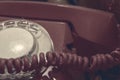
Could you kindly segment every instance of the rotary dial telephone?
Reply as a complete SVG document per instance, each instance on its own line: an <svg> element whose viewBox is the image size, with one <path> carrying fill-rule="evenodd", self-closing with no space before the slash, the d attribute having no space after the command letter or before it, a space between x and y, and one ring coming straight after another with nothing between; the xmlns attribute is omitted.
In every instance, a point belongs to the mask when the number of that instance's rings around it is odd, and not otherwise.
<svg viewBox="0 0 120 80"><path fill-rule="evenodd" d="M0 80L77 80L81 79L82 80L87 80L86 75L96 73L94 72L107 70L119 64L119 57L120 53L119 44L119 35L118 31L117 22L115 19L113 14L97 10L90 9L86 8L72 6L40 2L35 2L29 1L31 2L21 1L2 1L0 4ZM94 79L93 74L89 78Z"/></svg>

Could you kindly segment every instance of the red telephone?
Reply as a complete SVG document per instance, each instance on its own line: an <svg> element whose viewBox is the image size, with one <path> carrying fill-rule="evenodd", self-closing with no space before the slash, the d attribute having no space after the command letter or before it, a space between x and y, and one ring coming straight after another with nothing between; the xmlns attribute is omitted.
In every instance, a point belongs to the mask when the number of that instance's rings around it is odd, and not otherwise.
<svg viewBox="0 0 120 80"><path fill-rule="evenodd" d="M35 24L41 25L48 33L53 41L54 49L57 53L53 53L52 57L56 57L59 61L57 65L57 61L57 60L53 59L52 60L56 60L55 65L54 61L50 61L51 63L49 64L48 62L47 66L51 64L54 64L53 66L55 66L55 70L52 73L54 74L49 74L53 76L52 80L76 80L81 78L83 78L79 76L87 73L85 72L89 73L89 69L94 70L90 72L92 72L103 69L103 66L107 66L105 69L109 68L106 64L107 60L113 61L113 57L110 55L114 53L118 54L115 51L112 53L111 52L112 51L116 48L119 47L118 36L117 22L113 14L97 10L80 7L71 6L67 5L61 5L49 3L40 2L36 2L30 1L31 2L23 1L13 1L15 2L9 1L1 1L0 4L0 18L1 24L5 26L6 21L8 21L8 25L12 23L14 24L14 26L20 22L22 20L24 24L24 20L30 20L26 22L28 22L29 26L28 27L35 22ZM5 64L9 65L12 63L16 70L21 71L17 70L20 68L16 65L22 65L22 63L19 59L3 61L3 58L0 62L0 64ZM39 75L37 76L36 76L34 80L41 80L41 76L40 74L35 72L34 74ZM36 61L36 55L31 58L34 60L31 64L32 66L36 64L34 61ZM71 60L70 63L72 64L67 64L70 62L68 61L65 67L63 64L68 60L64 60L66 59ZM24 58L24 66L26 66L27 62L26 64L25 61L28 59ZM46 59L45 58L42 64L43 65L47 65L44 63ZM48 78L44 77L43 80L49 80ZM3 66L0 65L0 69L3 69ZM40 58L42 62L41 56L45 56L41 54ZM95 62L104 62L99 64ZM95 61L97 60L104 60L102 61ZM104 65L100 67L101 64L105 64ZM118 53L120 49L117 49ZM82 63L80 63L80 62L82 58ZM110 54L106 54L104 53L111 53ZM48 57L49 61L51 58ZM69 54L71 53L76 53L74 54ZM77 67L78 63L80 65ZM74 66L71 65L74 63ZM63 65L61 66L63 67L59 66L58 65ZM80 70L81 71L76 71L76 70ZM56 72L56 68L57 66L57 70ZM59 76L62 75L62 77ZM85 79L86 78L82 79L85 80ZM66 57L64 56L67 55ZM11 62L8 61L13 61Z"/></svg>

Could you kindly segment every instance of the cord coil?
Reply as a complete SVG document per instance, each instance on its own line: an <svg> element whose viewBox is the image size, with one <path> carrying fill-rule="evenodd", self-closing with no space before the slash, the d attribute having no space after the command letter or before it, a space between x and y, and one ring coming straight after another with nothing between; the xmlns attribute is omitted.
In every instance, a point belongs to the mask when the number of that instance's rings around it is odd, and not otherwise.
<svg viewBox="0 0 120 80"><path fill-rule="evenodd" d="M20 59L21 58L13 59L0 59L0 74L4 74L5 72L5 68L7 68L7 72L11 74L12 73L18 73L22 71L25 72L34 70L39 71L40 71L42 66L48 67L49 66L56 66L60 67L67 66L75 66L81 69L83 69L87 71L88 70L92 71L99 70L105 70L111 68L116 65L120 64L120 49L118 48L114 51L113 51L109 54L97 54L93 56L89 59L86 57L79 56L75 54L65 53L49 52L46 53L46 55L45 57L44 53L40 53L39 56L35 55L34 55L30 58L29 58L26 56ZM46 57L46 59L44 58Z"/></svg>

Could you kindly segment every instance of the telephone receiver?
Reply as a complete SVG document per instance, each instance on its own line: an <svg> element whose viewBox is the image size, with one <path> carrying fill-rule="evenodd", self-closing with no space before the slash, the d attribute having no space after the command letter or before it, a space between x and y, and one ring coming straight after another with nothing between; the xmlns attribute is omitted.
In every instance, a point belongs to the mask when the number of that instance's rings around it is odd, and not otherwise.
<svg viewBox="0 0 120 80"><path fill-rule="evenodd" d="M1 1L0 4L0 19L1 23L3 21L17 19L17 20L22 19L28 20L36 23L41 25L44 29L45 28L52 40L54 45L54 51L60 52L65 51L72 51L74 48L76 54L83 57L85 56L89 58L94 55L100 53L104 53L102 54L108 53L112 51L117 47L119 47L119 43L118 32L117 24L118 24L113 14L98 10L80 7L76 6L64 5L49 3L29 1L30 2L24 1ZM64 80L62 77L60 80ZM61 72L60 73L62 76Z"/></svg>

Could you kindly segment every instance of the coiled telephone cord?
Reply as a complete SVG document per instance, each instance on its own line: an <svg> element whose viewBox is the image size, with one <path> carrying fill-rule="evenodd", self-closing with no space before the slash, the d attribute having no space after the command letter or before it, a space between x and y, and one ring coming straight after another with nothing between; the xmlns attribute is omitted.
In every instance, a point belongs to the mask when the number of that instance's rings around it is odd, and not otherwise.
<svg viewBox="0 0 120 80"><path fill-rule="evenodd" d="M117 48L117 49L111 52L112 53L102 54L97 54L90 57L92 58L88 59L87 57L78 56L77 54L67 53L48 52L47 51L46 56L44 53L40 53L38 58L38 55L34 55L30 57L30 58L26 56L22 58L10 59L4 59L0 58L0 74L4 74L7 68L7 72L11 74L12 73L18 73L22 71L25 72L34 70L38 71L41 70L42 66L48 67L49 66L56 66L61 67L66 66L70 67L71 66L75 66L80 69L84 69L86 71L104 70L114 67L116 65L120 64L120 48Z"/></svg>

